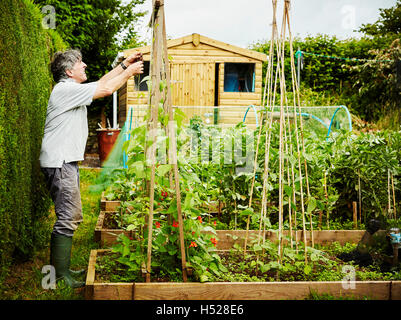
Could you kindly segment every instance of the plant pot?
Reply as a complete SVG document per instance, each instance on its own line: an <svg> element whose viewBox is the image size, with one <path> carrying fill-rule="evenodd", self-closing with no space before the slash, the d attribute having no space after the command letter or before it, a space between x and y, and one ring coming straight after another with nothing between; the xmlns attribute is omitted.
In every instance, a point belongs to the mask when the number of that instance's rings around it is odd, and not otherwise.
<svg viewBox="0 0 401 320"><path fill-rule="evenodd" d="M97 133L99 152L100 165L103 166L103 164L112 150L115 143L121 130L122 129L96 129Z"/></svg>

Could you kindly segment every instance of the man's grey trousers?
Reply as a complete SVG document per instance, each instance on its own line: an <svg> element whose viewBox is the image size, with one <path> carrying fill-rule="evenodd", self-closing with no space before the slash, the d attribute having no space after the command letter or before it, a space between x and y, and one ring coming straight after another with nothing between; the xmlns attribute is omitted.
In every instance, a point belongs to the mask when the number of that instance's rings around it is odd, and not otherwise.
<svg viewBox="0 0 401 320"><path fill-rule="evenodd" d="M73 162L69 163L63 163L62 168L42 168L47 184L48 189L55 206L55 211L57 218L57 220L53 228L53 233L59 234L72 237L79 224L83 221L81 200L79 182L79 168L77 162Z"/></svg>

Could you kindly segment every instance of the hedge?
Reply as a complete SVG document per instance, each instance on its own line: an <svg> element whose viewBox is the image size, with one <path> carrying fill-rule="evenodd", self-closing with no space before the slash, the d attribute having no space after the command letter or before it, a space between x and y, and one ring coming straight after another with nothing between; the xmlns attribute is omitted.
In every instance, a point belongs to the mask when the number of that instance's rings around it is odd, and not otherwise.
<svg viewBox="0 0 401 320"><path fill-rule="evenodd" d="M52 78L49 67L49 62L54 51L65 48L64 43L55 31L42 28L42 14L39 8L28 0L1 0L0 5L0 29L2 33L0 40L0 182L0 284L12 262L26 260L34 256L35 251L46 246L49 238L48 225L49 210L51 203L43 178L38 161L43 133L48 99L51 91L52 83Z"/></svg>

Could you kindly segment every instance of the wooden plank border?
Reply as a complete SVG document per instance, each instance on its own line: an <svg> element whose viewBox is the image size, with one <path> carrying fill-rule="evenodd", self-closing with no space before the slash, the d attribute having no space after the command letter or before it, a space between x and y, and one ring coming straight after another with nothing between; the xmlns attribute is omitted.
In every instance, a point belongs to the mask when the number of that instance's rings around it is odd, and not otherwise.
<svg viewBox="0 0 401 320"><path fill-rule="evenodd" d="M336 241L343 245L348 242L355 243L360 241L366 231L362 230L314 230L314 240L316 244L328 244ZM134 233L118 229L108 229L103 226L106 215L116 213L111 211L101 211L95 228L94 237L96 242L100 243L101 247L108 245L116 244L117 236L124 232L127 236L132 237ZM216 230L218 242L217 247L218 250L229 250L236 244L243 245L246 234L246 230ZM266 239L273 241L277 240L277 232L266 231ZM257 239L259 231L255 230L249 230L249 239ZM297 230L297 237L300 241L303 240L303 230ZM311 236L310 231L307 231L306 237L310 242ZM289 236L289 231L284 229L283 236ZM293 239L295 239L295 231L293 234Z"/></svg>
<svg viewBox="0 0 401 320"><path fill-rule="evenodd" d="M101 195L100 206L100 210L103 211L116 211L117 209L121 204L121 202L117 200L111 201L106 199L103 191Z"/></svg>
<svg viewBox="0 0 401 320"><path fill-rule="evenodd" d="M246 282L242 282L178 283L95 283L95 268L97 255L105 253L109 250L91 250L86 282L85 295L86 299L97 300L287 300L304 299L308 297L310 293L323 294L327 293L336 297L349 297L357 299L369 298L375 300L401 300L401 281L356 281L353 288L344 288L342 281L322 282Z"/></svg>
<svg viewBox="0 0 401 320"><path fill-rule="evenodd" d="M299 282L234 282L230 283L224 282L196 283L135 283L133 300L301 300L307 298L311 293L322 294L328 294L338 297L351 297L357 299L362 299L365 297L376 300L390 300L390 281L356 281L354 289L344 289L342 281L328 282Z"/></svg>
<svg viewBox="0 0 401 320"><path fill-rule="evenodd" d="M101 211L99 214L97 222L94 233L94 240L99 243L101 247L110 246L116 243L117 243L117 239L119 235L123 233L127 236L129 237L133 237L134 233L131 231L126 231L122 229L108 229L103 226L105 219L106 215L109 214L116 214L116 212L110 211Z"/></svg>

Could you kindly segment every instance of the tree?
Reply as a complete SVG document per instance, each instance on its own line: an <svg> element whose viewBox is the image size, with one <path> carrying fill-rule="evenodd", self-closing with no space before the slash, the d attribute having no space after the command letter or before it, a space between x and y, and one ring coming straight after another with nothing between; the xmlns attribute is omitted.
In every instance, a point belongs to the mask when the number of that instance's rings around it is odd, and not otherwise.
<svg viewBox="0 0 401 320"><path fill-rule="evenodd" d="M134 12L134 8L139 5L144 3L145 0L132 0L128 1L118 0L37 0L33 1L40 6L50 5L55 8L56 18L56 29L63 39L72 48L79 48L83 55L84 60L88 65L87 69L88 81L96 81L104 74L111 69L111 65L117 54L121 50L128 44L137 43L141 45L139 40L137 24L140 18L144 16L147 12ZM111 106L111 97L94 101L90 109L98 113L100 105Z"/></svg>
<svg viewBox="0 0 401 320"><path fill-rule="evenodd" d="M380 44L386 43L389 44L396 38L399 38L401 34L401 0L397 0L396 6L386 9L379 9L380 13L380 18L375 22L371 24L363 24L359 31L364 33L368 36L373 38Z"/></svg>
<svg viewBox="0 0 401 320"><path fill-rule="evenodd" d="M401 74L400 70L401 58L401 0L397 0L396 6L386 9L380 9L380 16L378 20L371 24L364 24L359 30L374 42L377 49L369 51L374 54L374 61L368 61L364 64L354 68L357 73L354 78L354 85L358 92L358 105L360 108L359 112L367 121L380 121L384 125L399 129L399 125L401 121L399 110L401 98Z"/></svg>
<svg viewBox="0 0 401 320"><path fill-rule="evenodd" d="M381 50L372 50L375 54L375 60L368 61L361 65L356 66L354 69L357 73L354 77L354 84L358 91L359 105L360 109L357 110L364 119L370 121L376 121L386 119L391 120L390 123L384 124L399 129L400 120L399 115L394 113L400 108L401 94L400 74L397 75L397 65L401 59L401 48L400 39L395 39L389 47Z"/></svg>

